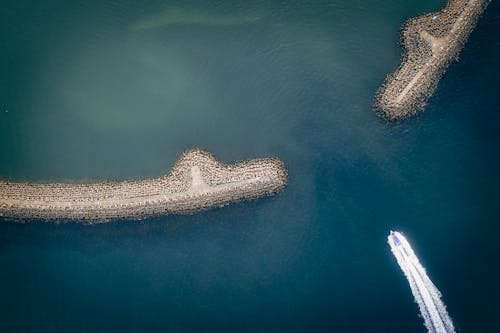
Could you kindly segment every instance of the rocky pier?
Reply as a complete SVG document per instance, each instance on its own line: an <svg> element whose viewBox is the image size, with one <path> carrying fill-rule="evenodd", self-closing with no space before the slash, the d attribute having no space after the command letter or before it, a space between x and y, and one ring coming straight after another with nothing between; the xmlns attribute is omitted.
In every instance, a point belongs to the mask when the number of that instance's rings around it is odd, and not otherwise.
<svg viewBox="0 0 500 333"><path fill-rule="evenodd" d="M376 108L381 115L389 120L395 120L408 118L423 110L428 100L433 93L440 79L450 62L457 59L460 51L474 28L478 19L488 4L490 0L450 0L442 11L410 19L404 26L401 36L401 41L405 50L400 67L392 74L388 76L378 92L375 103Z"/></svg>
<svg viewBox="0 0 500 333"><path fill-rule="evenodd" d="M58 183L41 184L0 181L0 218L19 220L35 219L39 220L76 221L91 223L100 223L120 219L138 219L169 214L190 213L209 208L222 206L238 201L258 198L276 193L287 184L287 172L281 160L271 158L255 159L228 165L218 162L211 154L195 148L184 153L167 175L157 178L133 181L85 183L80 184Z"/></svg>

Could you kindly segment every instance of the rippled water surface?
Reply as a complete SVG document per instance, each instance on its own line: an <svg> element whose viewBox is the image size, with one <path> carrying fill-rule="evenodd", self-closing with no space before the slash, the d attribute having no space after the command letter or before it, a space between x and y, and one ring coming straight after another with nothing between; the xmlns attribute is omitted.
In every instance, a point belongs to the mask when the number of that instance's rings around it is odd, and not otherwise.
<svg viewBox="0 0 500 333"><path fill-rule="evenodd" d="M423 115L402 123L385 123L372 110L373 97L384 76L396 68L400 59L399 28L407 18L443 7L444 1L282 1L278 2L216 1L57 1L5 0L0 11L0 178L19 181L78 181L135 179L163 175L187 147L202 147L226 162L273 155L284 160L290 172L289 186L279 196L239 204L190 216L171 216L137 222L130 221L94 226L1 222L0 227L0 332L214 331L283 332L424 332L424 327L409 288L385 242L389 229L403 230L440 291L459 332L500 332L500 298L499 235L500 117L498 113L500 78L499 4L492 1L457 62L450 67Z"/></svg>

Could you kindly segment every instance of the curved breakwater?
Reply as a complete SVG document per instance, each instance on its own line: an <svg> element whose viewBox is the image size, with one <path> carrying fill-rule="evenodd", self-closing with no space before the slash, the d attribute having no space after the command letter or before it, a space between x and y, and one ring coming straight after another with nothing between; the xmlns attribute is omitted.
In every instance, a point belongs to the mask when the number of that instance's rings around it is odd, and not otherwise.
<svg viewBox="0 0 500 333"><path fill-rule="evenodd" d="M404 25L401 37L401 41L405 51L400 67L392 74L387 76L376 97L375 105L378 111L386 118L390 120L403 119L414 115L424 108L427 101L433 93L440 79L450 62L458 57L460 51L476 24L477 20L488 4L490 0L450 0L444 9L436 13L432 13L411 19Z"/></svg>
<svg viewBox="0 0 500 333"><path fill-rule="evenodd" d="M287 181L287 172L282 162L275 158L256 159L228 165L217 162L211 154L197 149L185 152L173 167L170 173L162 177L137 181L109 182L102 182L83 184L72 184L54 183L50 184L20 183L0 181L0 218L15 219L69 220L93 222L103 222L111 220L127 218L139 218L176 213L190 213L200 210L225 205L237 201L257 198L275 193L284 187Z"/></svg>
<svg viewBox="0 0 500 333"><path fill-rule="evenodd" d="M452 321L447 312L446 307L441 299L441 294L428 276L425 269L421 264L407 240L400 232L391 232L388 238L388 243L402 271L407 279L416 302L418 305L426 327L429 333L454 333L455 331Z"/></svg>

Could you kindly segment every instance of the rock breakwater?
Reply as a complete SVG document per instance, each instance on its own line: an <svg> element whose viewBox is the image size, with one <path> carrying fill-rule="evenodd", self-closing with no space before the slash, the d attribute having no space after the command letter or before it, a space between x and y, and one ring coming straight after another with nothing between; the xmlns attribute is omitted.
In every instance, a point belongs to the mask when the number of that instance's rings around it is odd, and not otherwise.
<svg viewBox="0 0 500 333"><path fill-rule="evenodd" d="M401 40L405 50L400 67L393 74L388 76L377 94L375 104L377 110L388 120L394 120L407 118L416 114L424 108L428 99L433 93L442 75L451 61L457 59L460 51L476 24L477 20L488 4L490 0L450 0L441 12L427 14L407 21L402 31Z"/></svg>
<svg viewBox="0 0 500 333"><path fill-rule="evenodd" d="M107 182L80 184L53 183L49 184L23 183L0 181L0 217L8 219L30 219L72 221L83 221L89 223L96 223L119 219L135 219L177 213L190 213L243 200L258 198L276 193L287 184L287 172L282 162L275 158L256 159L228 165L219 162L210 154L201 150L196 149L185 152L173 167L169 174L156 178L137 181Z"/></svg>

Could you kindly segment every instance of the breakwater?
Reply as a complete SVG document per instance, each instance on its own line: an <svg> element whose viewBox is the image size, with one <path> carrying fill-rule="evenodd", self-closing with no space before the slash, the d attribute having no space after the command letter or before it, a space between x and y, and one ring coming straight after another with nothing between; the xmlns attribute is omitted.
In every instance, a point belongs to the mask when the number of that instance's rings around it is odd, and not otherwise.
<svg viewBox="0 0 500 333"><path fill-rule="evenodd" d="M401 41L405 51L400 67L393 74L388 75L377 94L375 102L376 108L381 115L390 120L404 119L414 115L424 108L428 99L433 93L440 79L450 62L457 59L460 51L476 24L477 20L488 4L490 0L450 0L444 9L436 13L432 13L411 19L405 23L401 36Z"/></svg>
<svg viewBox="0 0 500 333"><path fill-rule="evenodd" d="M49 184L23 183L0 181L0 217L10 219L31 219L71 221L85 221L89 223L105 222L110 220L130 218L135 219L177 213L190 213L247 199L253 199L276 193L287 184L287 172L282 162L275 158L255 159L228 165L219 162L210 154L201 150L196 149L185 152L167 175L157 178L134 181L112 182L103 182L80 184L53 183Z"/></svg>

